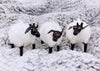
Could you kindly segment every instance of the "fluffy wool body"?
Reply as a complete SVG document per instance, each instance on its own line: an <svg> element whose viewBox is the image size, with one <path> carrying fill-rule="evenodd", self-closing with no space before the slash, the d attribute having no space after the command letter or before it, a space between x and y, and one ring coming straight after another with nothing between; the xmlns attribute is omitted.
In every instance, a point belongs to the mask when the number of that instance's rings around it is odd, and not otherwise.
<svg viewBox="0 0 100 71"><path fill-rule="evenodd" d="M56 23L52 21L53 22L47 22L41 25L40 30L39 28L40 35L41 33L40 39L44 41L44 42L48 44L48 46L53 47L55 45L59 45L61 43L62 37L62 36L56 41L57 42L53 41L53 32L52 32L48 34L49 31L52 30L60 31L61 33L62 30L58 23Z"/></svg>
<svg viewBox="0 0 100 71"><path fill-rule="evenodd" d="M30 43L34 43L35 39L35 36L31 35L30 30L26 35L25 33L26 29L30 26L29 25L22 22L18 22L20 23L17 23L11 26L9 32L8 32L10 43L11 43L17 46L26 46L30 44Z"/></svg>
<svg viewBox="0 0 100 71"><path fill-rule="evenodd" d="M79 43L85 42L83 43L88 43L91 33L91 28L89 26L82 30L81 31L78 35L74 36L76 35L73 35L73 28L69 30L69 27L73 26L77 24L78 21L79 25L80 25L82 21L83 23L83 27L87 26L89 24L87 24L79 19L77 19L77 20L71 23L67 26L66 32L66 36L68 39L68 41L69 39L72 44Z"/></svg>

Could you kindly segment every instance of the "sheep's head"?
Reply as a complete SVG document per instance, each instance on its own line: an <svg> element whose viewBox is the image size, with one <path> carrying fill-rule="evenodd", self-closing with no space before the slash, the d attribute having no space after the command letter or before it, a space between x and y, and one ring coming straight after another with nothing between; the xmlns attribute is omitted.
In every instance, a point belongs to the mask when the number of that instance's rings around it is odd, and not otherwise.
<svg viewBox="0 0 100 71"><path fill-rule="evenodd" d="M86 28L87 26L88 28L88 25L84 27L83 26L83 22L81 22L80 26L77 21L77 25L70 27L69 30L72 28L73 28L73 35L78 35L81 31L82 30Z"/></svg>
<svg viewBox="0 0 100 71"><path fill-rule="evenodd" d="M34 22L33 25L29 24L29 27L26 29L25 34L30 31L31 31L31 34L37 37L40 37L40 33L38 31L38 23L36 27Z"/></svg>
<svg viewBox="0 0 100 71"><path fill-rule="evenodd" d="M53 32L53 41L55 41L56 42L61 36L64 31L65 25L61 32L60 31L52 30L49 31L48 34L52 32Z"/></svg>

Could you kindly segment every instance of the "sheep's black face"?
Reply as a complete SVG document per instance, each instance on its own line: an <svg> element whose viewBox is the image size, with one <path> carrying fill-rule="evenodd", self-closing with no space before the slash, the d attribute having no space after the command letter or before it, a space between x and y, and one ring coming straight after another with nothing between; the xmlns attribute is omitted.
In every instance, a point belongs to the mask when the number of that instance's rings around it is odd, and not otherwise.
<svg viewBox="0 0 100 71"><path fill-rule="evenodd" d="M37 37L40 37L40 33L38 32L37 28L33 28L32 30L31 28L31 34Z"/></svg>
<svg viewBox="0 0 100 71"><path fill-rule="evenodd" d="M73 35L78 35L81 31L83 29L82 25L84 24L82 22L80 26L77 22L77 25L75 26L73 26L73 31L74 29Z"/></svg>
<svg viewBox="0 0 100 71"><path fill-rule="evenodd" d="M65 27L65 25L61 32L60 31L50 30L48 33L48 34L52 32L53 32L53 39L52 37L53 41L55 41L56 42L61 36L64 31Z"/></svg>
<svg viewBox="0 0 100 71"><path fill-rule="evenodd" d="M53 34L53 41L56 41L61 37L62 33L58 31L54 31Z"/></svg>
<svg viewBox="0 0 100 71"><path fill-rule="evenodd" d="M30 23L29 28L27 28L26 32L24 33L26 33L30 30L31 30L31 34L37 37L40 37L40 33L38 31L38 24L36 27L34 22L32 26Z"/></svg>
<svg viewBox="0 0 100 71"><path fill-rule="evenodd" d="M48 33L48 34L52 32L53 32L53 39L52 37L53 41L57 42L56 41L61 37L62 33L63 32L52 30L50 30Z"/></svg>

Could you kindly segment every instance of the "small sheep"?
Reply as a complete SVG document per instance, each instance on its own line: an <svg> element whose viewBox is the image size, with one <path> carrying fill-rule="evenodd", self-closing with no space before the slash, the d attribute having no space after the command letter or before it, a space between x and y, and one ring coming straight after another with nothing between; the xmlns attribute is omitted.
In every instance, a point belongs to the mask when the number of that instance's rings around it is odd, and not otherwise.
<svg viewBox="0 0 100 71"><path fill-rule="evenodd" d="M34 22L33 25L29 24L29 25L24 23L20 21L20 22L15 24L11 26L9 31L8 34L10 43L7 44L11 45L12 48L14 48L14 46L18 46L20 50L20 56L24 55L23 54L23 47L24 47L30 44L31 43L33 47L34 50L35 48L35 44L33 44L35 40L36 37L40 37L40 32L39 34L37 27L38 29L38 24L36 27ZM26 35L26 33L27 33L27 34Z"/></svg>
<svg viewBox="0 0 100 71"><path fill-rule="evenodd" d="M80 19L76 19L78 20L74 21L67 26L66 32L66 36L69 41L70 39L71 45L71 50L74 50L74 47L76 43L84 43L84 52L88 51L87 50L87 44L89 40L91 33L91 29L88 24L87 24Z"/></svg>
<svg viewBox="0 0 100 71"><path fill-rule="evenodd" d="M59 45L61 42L62 38L62 34L64 30L65 26L62 30L58 23L56 23L52 21L53 22L47 22L41 25L39 30L41 37L40 35L41 43L42 45L44 42L48 44L49 48L49 53L52 53L52 47L55 45L57 45L57 51L61 50L60 49Z"/></svg>

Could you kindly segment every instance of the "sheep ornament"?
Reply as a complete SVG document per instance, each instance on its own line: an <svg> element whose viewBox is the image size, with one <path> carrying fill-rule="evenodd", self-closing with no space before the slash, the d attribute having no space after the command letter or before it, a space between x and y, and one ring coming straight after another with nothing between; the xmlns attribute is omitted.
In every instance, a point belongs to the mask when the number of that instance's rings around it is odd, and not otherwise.
<svg viewBox="0 0 100 71"><path fill-rule="evenodd" d="M88 51L87 50L87 46L91 33L91 29L88 24L87 24L80 19L78 17L78 19L74 21L68 25L66 31L66 35L67 39L71 42L71 50L74 50L74 47L76 43L84 43L84 52Z"/></svg>
<svg viewBox="0 0 100 71"><path fill-rule="evenodd" d="M61 50L60 49L59 44L60 44L62 39L62 35L64 31L65 26L62 30L58 23L53 22L55 21L49 21L51 22L47 22L41 25L39 30L41 37L40 35L41 43L42 44L46 43L49 47L49 53L52 53L52 49L56 44L57 46L57 51Z"/></svg>
<svg viewBox="0 0 100 71"><path fill-rule="evenodd" d="M23 54L23 47L28 46L26 45L32 44L34 50L35 49L35 45L34 42L36 38L36 37L40 37L40 33L38 31L38 24L36 27L34 22L32 25L30 23L29 25L22 22L18 22L20 23L17 23L11 26L9 32L8 33L9 39L9 43L7 44L11 45L12 48L14 48L14 46L18 46L20 50L20 56L24 55Z"/></svg>

